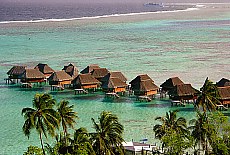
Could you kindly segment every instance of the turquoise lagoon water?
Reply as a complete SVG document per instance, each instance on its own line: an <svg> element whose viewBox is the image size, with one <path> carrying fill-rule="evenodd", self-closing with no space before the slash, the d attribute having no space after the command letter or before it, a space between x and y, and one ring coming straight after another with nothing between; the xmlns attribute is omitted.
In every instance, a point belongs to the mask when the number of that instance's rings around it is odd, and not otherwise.
<svg viewBox="0 0 230 155"><path fill-rule="evenodd" d="M37 133L33 132L29 140L24 135L22 131L22 126L24 121L21 115L22 108L31 106L34 94L40 92L50 92L50 88L47 85L45 88L23 89L16 86L6 85L3 79L7 77L6 72L14 65L27 65L32 67L40 62L48 64L56 70L61 70L63 66L71 62L76 64L80 71L89 64L96 63L113 71L120 70L127 76L129 82L138 75L146 73L159 85L171 76L178 76L186 83L191 83L195 88L199 89L207 76L215 82L219 80L223 77L230 78L230 58L229 54L230 40L229 34L230 30L230 22L228 18L221 17L221 19L185 20L164 20L120 23L97 23L93 25L83 24L79 25L72 22L66 23L62 22L53 24L48 22L33 24L34 23L20 24L0 24L0 51L1 55L0 60L0 136L0 154L8 155L23 154L29 145L35 145L40 146ZM51 92L54 97L58 101L65 99L74 105L79 117L76 127L86 127L89 131L93 131L92 126L91 118L97 118L102 110L106 110L111 111L119 116L121 122L125 128L125 132L124 136L126 141L134 140L138 141L143 138L148 138L150 143L155 143L154 134L152 130L153 125L158 123L154 120L156 116L163 116L168 110L180 109L179 115L189 119L196 117L192 105L186 105L186 107L171 107L170 103L167 99L163 100L157 99L147 103L136 102L134 97L122 97L114 101L106 101L103 94L99 93L83 96L76 96L73 91L66 90L61 92Z"/></svg>

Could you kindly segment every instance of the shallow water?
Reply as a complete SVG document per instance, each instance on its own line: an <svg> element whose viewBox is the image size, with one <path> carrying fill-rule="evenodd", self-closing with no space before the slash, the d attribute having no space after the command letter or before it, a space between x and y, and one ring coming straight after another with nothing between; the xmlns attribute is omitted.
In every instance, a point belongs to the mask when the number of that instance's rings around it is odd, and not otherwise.
<svg viewBox="0 0 230 155"><path fill-rule="evenodd" d="M38 135L34 131L28 141L22 132L23 118L21 115L22 108L31 106L34 94L38 92L50 92L49 87L32 89L23 89L16 86L10 86L5 84L3 79L7 77L6 72L10 69L12 65L27 65L32 67L38 64L39 62L46 63L56 70L61 70L64 66L71 62L75 63L81 70L89 64L96 63L113 71L118 70L123 72L130 81L139 74L147 73L155 82L158 86L171 76L178 76L186 83L191 83L195 88L199 89L207 76L215 82L220 80L223 77L229 78L230 64L229 46L230 42L229 31L230 33L230 20L226 17L221 16L219 19L187 20L164 20L118 23L95 23L94 25L60 24L43 23L41 26L32 24L27 24L23 26L16 26L0 24L0 51L1 55L0 60L0 97L1 101L0 106L0 145L1 147L0 154L22 154L29 145L39 145ZM158 123L154 120L156 116L163 116L168 110L180 109L179 115L189 119L193 118L195 114L192 105L188 105L185 107L172 107L168 100L161 100L157 99L147 103L141 102L137 102L135 98L123 97L114 101L106 101L103 94L99 93L83 96L77 96L71 91L51 92L57 101L65 99L74 104L80 118L76 127L87 127L88 131L92 131L92 125L91 118L97 119L101 111L106 110L111 111L118 115L125 128L125 140L130 141L133 139L137 141L143 138L148 138L150 143L156 142L152 129L153 125Z"/></svg>

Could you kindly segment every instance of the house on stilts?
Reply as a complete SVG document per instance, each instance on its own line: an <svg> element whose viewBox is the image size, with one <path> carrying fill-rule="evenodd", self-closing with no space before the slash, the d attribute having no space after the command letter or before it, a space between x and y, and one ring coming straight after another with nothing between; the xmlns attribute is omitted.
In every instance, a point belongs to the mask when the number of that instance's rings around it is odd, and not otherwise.
<svg viewBox="0 0 230 155"><path fill-rule="evenodd" d="M48 79L50 87L51 85L51 90L63 90L64 88L68 86L69 87L71 85L72 77L64 71L63 70L61 71L54 72Z"/></svg>
<svg viewBox="0 0 230 155"><path fill-rule="evenodd" d="M5 79L7 84L14 83L12 84L20 82L20 78L21 78L20 76L22 75L26 68L26 66L14 66L7 72L8 78Z"/></svg>
<svg viewBox="0 0 230 155"><path fill-rule="evenodd" d="M137 99L142 100L151 101L151 99L153 99L157 93L159 89L159 87L155 85L153 80L146 74L142 74L144 75L139 75L134 79L130 82L131 86L131 89L137 97Z"/></svg>

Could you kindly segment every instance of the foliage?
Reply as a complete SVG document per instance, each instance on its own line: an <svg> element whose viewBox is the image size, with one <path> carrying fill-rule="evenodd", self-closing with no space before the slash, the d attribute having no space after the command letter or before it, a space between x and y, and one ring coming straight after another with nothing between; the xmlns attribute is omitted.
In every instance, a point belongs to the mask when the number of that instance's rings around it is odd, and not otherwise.
<svg viewBox="0 0 230 155"><path fill-rule="evenodd" d="M62 125L64 133L65 142L67 143L67 142L66 138L68 134L67 131L67 127L74 129L74 125L76 124L75 118L76 119L78 118L77 114L78 113L73 111L74 105L69 106L69 102L65 100L62 101L58 104L57 111L59 115L60 121Z"/></svg>
<svg viewBox="0 0 230 155"><path fill-rule="evenodd" d="M201 106L202 107L204 112L209 111L214 111L216 110L216 106L217 104L221 104L219 100L219 93L217 87L212 81L208 80L208 78L206 78L205 82L202 87L201 89L200 87L201 93L198 97L197 101L196 102L196 106L199 107Z"/></svg>
<svg viewBox="0 0 230 155"><path fill-rule="evenodd" d="M172 155L179 155L183 154L186 149L192 146L193 143L192 138L192 137L185 136L182 134L177 134L174 129L169 129L162 138L163 139L161 139L164 144L165 144L164 148L166 148L165 154Z"/></svg>
<svg viewBox="0 0 230 155"><path fill-rule="evenodd" d="M92 146L92 142L90 140L89 134L85 128L81 128L77 129L74 133L74 137L72 141L71 139L71 146L73 147L73 151L75 154L84 155L95 155L95 153Z"/></svg>
<svg viewBox="0 0 230 155"><path fill-rule="evenodd" d="M38 132L40 137L41 144L43 151L44 155L45 154L42 137L43 134L47 139L47 133L51 135L51 136L55 136L55 130L59 128L59 121L58 114L53 108L56 102L55 101L50 94L37 94L34 96L33 103L33 108L23 108L22 111L22 115L24 115L25 121L24 125L23 126L23 131L25 135L29 138L31 130L35 128Z"/></svg>
<svg viewBox="0 0 230 155"><path fill-rule="evenodd" d="M119 123L118 118L118 117L110 112L103 111L98 119L99 122L97 123L92 117L93 126L96 131L96 133L93 133L91 134L92 138L93 144L92 144L96 154L98 155L107 154L115 154L115 152L117 152L122 155L123 153L124 155L124 149L122 145L122 143L124 140L122 136L124 130L123 126Z"/></svg>
<svg viewBox="0 0 230 155"><path fill-rule="evenodd" d="M163 124L159 124L155 125L153 129L155 133L155 137L161 140L162 142L162 147L164 147L168 149L167 153L172 154L180 154L187 148L192 145L189 141L189 131L187 130L187 126L185 118L181 117L177 118L177 112L179 111L169 111L169 114L167 111L165 117L157 117L156 120L158 120Z"/></svg>
<svg viewBox="0 0 230 155"><path fill-rule="evenodd" d="M26 149L28 150L22 154L24 155L43 155L43 153L42 149L36 146L30 146Z"/></svg>

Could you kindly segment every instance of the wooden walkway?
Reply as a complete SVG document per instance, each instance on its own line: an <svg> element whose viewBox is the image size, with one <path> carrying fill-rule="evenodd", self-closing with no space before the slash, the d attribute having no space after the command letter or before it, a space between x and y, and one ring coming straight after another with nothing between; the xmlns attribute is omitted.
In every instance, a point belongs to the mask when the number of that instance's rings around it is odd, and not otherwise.
<svg viewBox="0 0 230 155"><path fill-rule="evenodd" d="M74 89L75 95L78 94L87 94L88 92L86 90L82 89Z"/></svg>
<svg viewBox="0 0 230 155"><path fill-rule="evenodd" d="M143 101L150 102L152 99L150 97L146 96L139 96L138 95L137 100L141 102Z"/></svg>
<svg viewBox="0 0 230 155"><path fill-rule="evenodd" d="M106 93L105 96L107 98L119 98L120 96L118 94L114 93Z"/></svg>

